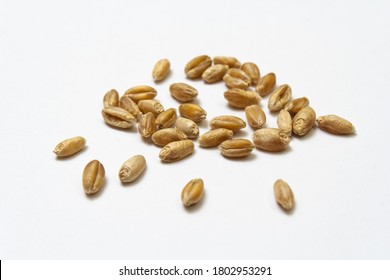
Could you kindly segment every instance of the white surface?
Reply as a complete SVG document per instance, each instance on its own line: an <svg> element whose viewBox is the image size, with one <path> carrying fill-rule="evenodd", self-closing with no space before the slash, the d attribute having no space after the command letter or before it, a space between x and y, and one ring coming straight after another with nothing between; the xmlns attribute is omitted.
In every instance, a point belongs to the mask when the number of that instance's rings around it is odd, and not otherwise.
<svg viewBox="0 0 390 280"><path fill-rule="evenodd" d="M0 1L0 74L2 117L0 156L0 258L185 259L362 259L390 258L390 214L388 122L390 57L389 4L385 1L323 1L294 3L275 1L154 1ZM161 164L158 157L159 148L142 141L135 129L127 133L104 125L100 112L104 93L114 87L121 93L131 86L147 84L157 87L159 100L168 108L180 105L169 96L168 86L174 82L187 82L199 89L199 101L211 117L227 113L245 117L241 110L231 111L223 97L225 87L222 83L210 85L184 79L183 68L188 60L200 54L237 56L242 62L252 61L258 64L263 74L274 70L279 83L290 83L294 97L307 96L318 115L337 114L351 120L357 128L357 136L339 137L316 130L303 139L293 138L290 150L279 155L257 151L247 160L227 160L215 149L197 149L193 156L174 164ZM86 163L95 158L100 160L106 168L107 183L101 194L92 199L85 196L81 184L81 174ZM145 175L134 185L122 187L116 175L121 164L133 154L143 154L149 163ZM181 189L191 178L204 178L206 194L203 204L190 212L183 209L180 199ZM297 206L292 215L285 214L274 202L272 183L279 178L287 180L295 192ZM60 140L82 134L87 140L87 149L71 159L57 160L51 151ZM166 81L157 85L152 82L151 71L156 61L165 57L170 59L173 72ZM266 110L268 127L276 126L276 119ZM251 138L252 130L248 128L239 136ZM206 121L201 127L202 133L208 129Z"/></svg>

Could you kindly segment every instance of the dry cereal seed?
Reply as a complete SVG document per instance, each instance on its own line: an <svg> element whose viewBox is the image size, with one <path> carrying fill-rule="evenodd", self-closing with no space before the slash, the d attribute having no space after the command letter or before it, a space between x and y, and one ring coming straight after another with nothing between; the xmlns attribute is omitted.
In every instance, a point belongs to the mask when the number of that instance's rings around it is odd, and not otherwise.
<svg viewBox="0 0 390 280"><path fill-rule="evenodd" d="M288 210L286 211L291 210L294 206L294 195L289 185L284 181L280 179L278 179L274 184L273 188L274 190L274 195L277 202L283 209Z"/></svg>
<svg viewBox="0 0 390 280"><path fill-rule="evenodd" d="M126 110L119 107L107 107L102 110L102 115L106 123L112 126L120 128L131 128L134 124L136 121L135 117L127 111Z"/></svg>
<svg viewBox="0 0 390 280"><path fill-rule="evenodd" d="M232 138L233 134L233 131L223 128L218 128L209 131L200 136L198 140L200 146L203 147L215 147L222 143L224 141Z"/></svg>
<svg viewBox="0 0 390 280"><path fill-rule="evenodd" d="M154 133L151 138L154 144L158 146L163 147L172 142L177 141L188 139L185 133L176 128L165 128L160 130L159 130Z"/></svg>
<svg viewBox="0 0 390 280"><path fill-rule="evenodd" d="M190 103L186 103L179 105L179 112L181 116L191 120L197 123L205 119L207 115L207 113L203 108L196 104Z"/></svg>
<svg viewBox="0 0 390 280"><path fill-rule="evenodd" d="M179 101L180 102L189 102L193 100L197 97L198 93L198 91L193 87L187 84L183 83L175 83L171 84L169 89L172 97Z"/></svg>
<svg viewBox="0 0 390 280"><path fill-rule="evenodd" d="M245 114L248 122L251 127L255 129L259 129L260 128L265 124L266 120L266 116L264 112L259 105L250 105L245 108Z"/></svg>
<svg viewBox="0 0 390 280"><path fill-rule="evenodd" d="M235 132L246 127L246 125L245 121L238 117L234 116L226 115L222 115L224 116L219 116L215 117L210 120L210 125L212 129L223 128L225 128L231 130Z"/></svg>
<svg viewBox="0 0 390 280"><path fill-rule="evenodd" d="M176 111L177 110L173 108L169 108L158 115L156 119L156 123L159 129L171 127L175 122L177 117Z"/></svg>
<svg viewBox="0 0 390 280"><path fill-rule="evenodd" d="M216 65L211 66L204 71L202 75L202 79L207 83L214 83L222 80L224 75L225 75L229 68L229 66L220 64L216 64Z"/></svg>
<svg viewBox="0 0 390 280"><path fill-rule="evenodd" d="M162 148L159 155L160 159L164 162L175 162L180 160L188 156L194 152L194 143L190 140L181 140L179 141L175 141L168 144Z"/></svg>
<svg viewBox="0 0 390 280"><path fill-rule="evenodd" d="M250 86L251 82L251 80L249 76L243 71L237 68L230 68L226 73L223 78L223 79L225 83L228 88L237 88L245 90L246 89Z"/></svg>
<svg viewBox="0 0 390 280"><path fill-rule="evenodd" d="M193 139L198 137L199 133L199 129L196 123L189 119L182 117L178 117L175 124L176 128L183 132L189 139Z"/></svg>
<svg viewBox="0 0 390 280"><path fill-rule="evenodd" d="M297 113L302 109L308 106L309 106L309 100L305 97L301 97L292 100L285 105L284 109L290 113L293 116Z"/></svg>
<svg viewBox="0 0 390 280"><path fill-rule="evenodd" d="M293 119L292 124L293 132L295 135L302 136L306 135L313 127L315 124L316 118L316 114L314 110L310 107L309 106L304 108L297 113Z"/></svg>
<svg viewBox="0 0 390 280"><path fill-rule="evenodd" d="M133 115L138 121L142 114L137 104L127 95L123 95L119 100L119 107L126 110L127 111Z"/></svg>
<svg viewBox="0 0 390 280"><path fill-rule="evenodd" d="M164 80L167 76L169 72L170 68L170 63L168 59L161 59L156 63L152 72L152 76L154 81L157 82Z"/></svg>
<svg viewBox="0 0 390 280"><path fill-rule="evenodd" d="M138 106L141 111L141 112L145 114L149 112L153 113L156 118L160 113L162 113L164 110L164 106L163 108L162 104L155 100L141 100L140 102L139 100Z"/></svg>
<svg viewBox="0 0 390 280"><path fill-rule="evenodd" d="M145 85L139 85L141 86L136 86L129 89L125 92L125 95L128 95L133 101L137 103L141 100L147 100L156 98L157 92L153 87Z"/></svg>
<svg viewBox="0 0 390 280"><path fill-rule="evenodd" d="M278 87L272 92L270 97L268 101L268 107L271 112L275 112L280 110L288 103L291 98L292 92L290 86L286 84L285 84Z"/></svg>
<svg viewBox="0 0 390 280"><path fill-rule="evenodd" d="M279 129L273 128L261 128L254 132L253 137L253 142L256 147L256 148L267 151L272 152L278 152L286 149L288 146L290 142L290 137Z"/></svg>
<svg viewBox="0 0 390 280"><path fill-rule="evenodd" d="M186 207L193 205L197 203L202 199L204 191L204 184L203 180L198 178L199 179L193 179L189 182L186 185L183 189L181 193L181 197L183 205Z"/></svg>
<svg viewBox="0 0 390 280"><path fill-rule="evenodd" d="M224 97L228 102L230 106L238 108L246 108L247 106L259 104L260 100L260 96L256 92L243 90L244 89L233 88L235 89L230 89L224 93Z"/></svg>
<svg viewBox="0 0 390 280"><path fill-rule="evenodd" d="M223 156L235 158L241 157L245 157L250 155L254 148L254 144L249 140L245 139L234 139L230 140L227 140L221 143L219 146L220 151Z"/></svg>
<svg viewBox="0 0 390 280"><path fill-rule="evenodd" d="M281 131L285 133L289 136L291 136L292 128L292 121L291 116L289 112L283 109L279 112L277 119L277 123L278 127Z"/></svg>
<svg viewBox="0 0 390 280"><path fill-rule="evenodd" d="M269 94L273 89L276 83L276 78L275 74L271 72L260 78L256 86L256 92L259 93L260 96L263 97Z"/></svg>
<svg viewBox="0 0 390 280"><path fill-rule="evenodd" d="M80 136L77 136L64 140L58 144L56 146L53 151L57 156L58 157L67 157L73 155L82 150L85 146L86 142L85 138L84 138Z"/></svg>
<svg viewBox="0 0 390 280"><path fill-rule="evenodd" d="M129 183L134 181L145 171L146 167L146 162L145 158L141 155L136 155L125 161L121 167L118 175L121 182L125 183Z"/></svg>
<svg viewBox="0 0 390 280"><path fill-rule="evenodd" d="M105 170L103 165L97 160L93 160L87 164L84 169L82 177L82 180L84 191L87 195L95 194L96 193L103 187L105 180Z"/></svg>
<svg viewBox="0 0 390 280"><path fill-rule="evenodd" d="M139 132L143 138L150 138L156 131L157 130L155 117L154 117L153 113L149 112L143 115L142 115L139 121L138 128Z"/></svg>
<svg viewBox="0 0 390 280"><path fill-rule="evenodd" d="M112 89L109 91L104 95L103 102L104 107L109 107L114 106L112 107L117 107L119 102L119 93L114 89Z"/></svg>
<svg viewBox="0 0 390 280"><path fill-rule="evenodd" d="M213 58L214 65L215 64L221 64L229 66L229 68L239 68L241 64L239 60L238 62L238 59L234 57L224 56L217 56Z"/></svg>
<svg viewBox="0 0 390 280"><path fill-rule="evenodd" d="M187 78L194 79L200 78L205 70L209 67L211 66L212 62L211 58L209 56L205 55L201 55L194 58L189 61L186 65L184 70L187 77Z"/></svg>
<svg viewBox="0 0 390 280"><path fill-rule="evenodd" d="M336 115L327 115L325 116L321 116L317 118L317 124L319 128L327 132L334 133L332 134L344 135L351 134L355 133L355 129L352 123L345 119Z"/></svg>
<svg viewBox="0 0 390 280"><path fill-rule="evenodd" d="M243 71L250 77L252 86L256 86L259 80L260 76L260 71L258 67L255 63L249 62L247 62L241 65L241 70Z"/></svg>

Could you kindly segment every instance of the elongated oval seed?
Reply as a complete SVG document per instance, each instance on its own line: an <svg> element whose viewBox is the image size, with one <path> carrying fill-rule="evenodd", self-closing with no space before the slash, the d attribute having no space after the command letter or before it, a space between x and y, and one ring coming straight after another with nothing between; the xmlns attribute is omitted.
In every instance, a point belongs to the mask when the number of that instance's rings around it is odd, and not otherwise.
<svg viewBox="0 0 390 280"><path fill-rule="evenodd" d="M321 116L317 118L317 124L319 128L325 131L335 134L342 135L351 134L355 133L355 129L352 123L345 119L336 115L327 115L325 116Z"/></svg>
<svg viewBox="0 0 390 280"><path fill-rule="evenodd" d="M234 116L226 115L221 116L215 117L210 120L210 125L212 129L223 128L225 128L233 131L234 132L246 127L246 125L245 121L238 117Z"/></svg>
<svg viewBox="0 0 390 280"><path fill-rule="evenodd" d="M159 155L160 159L165 162L173 162L178 161L186 157L194 152L194 143L190 140L181 140L179 141L175 141L168 144L162 148Z"/></svg>
<svg viewBox="0 0 390 280"><path fill-rule="evenodd" d="M138 104L139 109L145 114L149 112L154 113L152 114L156 117L165 110L162 104L155 100L140 100Z"/></svg>
<svg viewBox="0 0 390 280"><path fill-rule="evenodd" d="M258 129L262 127L266 121L266 116L264 112L259 105L251 105L245 108L245 114L248 122L251 127L255 129Z"/></svg>
<svg viewBox="0 0 390 280"><path fill-rule="evenodd" d="M235 89L230 89L224 93L224 97L228 102L230 106L238 108L244 108L248 106L253 105L259 104L260 100L260 97L256 92L243 90L242 89L234 88Z"/></svg>
<svg viewBox="0 0 390 280"><path fill-rule="evenodd" d="M69 138L64 140L58 144L56 146L53 151L57 156L58 157L67 157L73 155L82 150L85 146L86 142L85 138L84 138L80 136L76 136L76 137Z"/></svg>
<svg viewBox="0 0 390 280"><path fill-rule="evenodd" d="M92 160L94 161L89 162L84 169L82 177L84 192L88 195L94 194L98 192L103 186L105 181L105 170L103 165L97 160Z"/></svg>
<svg viewBox="0 0 390 280"><path fill-rule="evenodd" d="M198 141L200 146L203 147L215 147L222 143L224 141L232 138L233 134L233 131L223 128L219 128L212 130L205 133L199 137Z"/></svg>
<svg viewBox="0 0 390 280"><path fill-rule="evenodd" d="M119 174L119 178L121 182L125 183L129 183L134 181L143 173L146 168L146 162L145 158L141 155L135 155L123 163L123 164L120 169Z"/></svg>
<svg viewBox="0 0 390 280"><path fill-rule="evenodd" d="M287 111L293 116L305 107L309 106L309 100L305 97L301 97L292 100L285 105L284 109Z"/></svg>
<svg viewBox="0 0 390 280"><path fill-rule="evenodd" d="M307 134L313 127L315 125L316 117L315 111L310 107L309 106L304 108L297 113L293 119L292 123L293 133L299 136L303 136Z"/></svg>
<svg viewBox="0 0 390 280"><path fill-rule="evenodd" d="M261 97L263 97L267 95L271 92L274 87L276 83L276 78L275 74L271 72L260 78L258 83L256 86L256 92L258 92Z"/></svg>
<svg viewBox="0 0 390 280"><path fill-rule="evenodd" d="M222 155L228 157L236 158L249 156L254 148L254 144L249 140L245 139L233 139L231 140L227 140L223 142L219 145L219 149Z"/></svg>
<svg viewBox="0 0 390 280"><path fill-rule="evenodd" d="M153 79L156 83L157 82L164 80L168 74L170 69L170 63L168 59L162 59L158 61L154 67L153 71L152 72Z"/></svg>
<svg viewBox="0 0 390 280"><path fill-rule="evenodd" d="M211 66L204 71L202 75L202 79L207 83L214 83L222 80L224 78L223 77L229 69L229 66L220 64L215 65Z"/></svg>
<svg viewBox="0 0 390 280"><path fill-rule="evenodd" d="M119 103L119 107L126 110L127 111L133 115L138 121L142 114L142 113L137 104L127 95L124 95L120 98Z"/></svg>
<svg viewBox="0 0 390 280"><path fill-rule="evenodd" d="M129 89L125 92L125 95L128 95L133 101L137 103L141 100L147 100L156 98L157 92L153 87L145 85L139 85L141 86L136 86Z"/></svg>
<svg viewBox="0 0 390 280"><path fill-rule="evenodd" d="M144 138L150 138L156 131L157 130L155 118L153 114L154 113L149 112L141 116L138 126L138 128L140 135Z"/></svg>
<svg viewBox="0 0 390 280"><path fill-rule="evenodd" d="M230 68L226 73L223 78L223 79L225 83L228 88L233 88L246 89L250 86L251 82L250 77L243 71L237 68Z"/></svg>
<svg viewBox="0 0 390 280"><path fill-rule="evenodd" d="M283 109L279 112L277 119L277 123L278 127L281 131L285 133L289 136L291 136L292 128L292 121L291 116L289 112Z"/></svg>
<svg viewBox="0 0 390 280"><path fill-rule="evenodd" d="M278 129L274 128L261 128L256 131L253 135L253 142L255 146L259 149L272 152L278 152L283 150L287 148L290 142L290 138L284 133Z"/></svg>
<svg viewBox="0 0 390 280"><path fill-rule="evenodd" d="M292 94L290 86L286 84L285 84L278 87L272 92L270 97L268 101L268 107L271 112L275 112L280 110L288 103L290 99Z"/></svg>
<svg viewBox="0 0 390 280"><path fill-rule="evenodd" d="M177 141L183 140L187 139L187 136L183 132L176 128L166 128L157 131L153 134L151 140L152 138L153 143L158 146L163 147L172 142Z"/></svg>
<svg viewBox="0 0 390 280"><path fill-rule="evenodd" d="M136 94L141 93L152 92L157 93L156 89L150 86L146 85L140 85L132 87L125 91L125 94Z"/></svg>
<svg viewBox="0 0 390 280"><path fill-rule="evenodd" d="M283 209L288 210L286 211L291 210L294 206L294 195L289 185L284 181L280 179L278 179L274 184L274 186L273 186L275 198L278 204L280 204Z"/></svg>
<svg viewBox="0 0 390 280"><path fill-rule="evenodd" d="M177 117L176 111L177 110L173 108L169 108L158 115L156 119L156 123L159 129L163 128L167 128L172 126L175 122Z"/></svg>
<svg viewBox="0 0 390 280"><path fill-rule="evenodd" d="M241 70L243 71L250 77L252 86L256 86L259 80L260 76L260 71L258 67L255 63L249 62L247 62L241 65Z"/></svg>
<svg viewBox="0 0 390 280"><path fill-rule="evenodd" d="M204 184L203 180L198 178L199 179L193 179L186 184L181 193L181 197L183 205L186 207L193 205L197 203L202 199L204 191Z"/></svg>
<svg viewBox="0 0 390 280"><path fill-rule="evenodd" d="M201 55L194 58L189 61L186 65L184 70L187 77L191 79L196 79L201 77L203 72L209 67L211 66L212 62L211 58L209 56L205 55Z"/></svg>
<svg viewBox="0 0 390 280"><path fill-rule="evenodd" d="M176 123L175 124L176 128L183 132L189 139L193 139L199 136L199 129L196 123L189 119L182 117L180 117L176 119Z"/></svg>
<svg viewBox="0 0 390 280"><path fill-rule="evenodd" d="M229 68L239 68L241 64L239 60L238 59L234 57L224 56L217 56L213 58L214 65L215 64L221 64L229 66Z"/></svg>
<svg viewBox="0 0 390 280"><path fill-rule="evenodd" d="M131 128L136 121L135 117L127 111L126 110L119 107L107 107L102 110L102 115L104 119L105 122L110 125L113 126L121 128Z"/></svg>
<svg viewBox="0 0 390 280"><path fill-rule="evenodd" d="M203 108L196 104L188 103L184 103L186 104L181 104L178 109L181 116L191 120L197 123L205 119L207 115L207 113Z"/></svg>
<svg viewBox="0 0 390 280"><path fill-rule="evenodd" d="M109 91L104 95L103 102L104 107L109 107L114 106L112 107L117 107L119 102L119 93L114 89L112 89Z"/></svg>
<svg viewBox="0 0 390 280"><path fill-rule="evenodd" d="M172 97L181 102L189 102L195 99L198 94L198 91L193 87L187 84L183 83L173 83L175 84L171 84L169 89Z"/></svg>

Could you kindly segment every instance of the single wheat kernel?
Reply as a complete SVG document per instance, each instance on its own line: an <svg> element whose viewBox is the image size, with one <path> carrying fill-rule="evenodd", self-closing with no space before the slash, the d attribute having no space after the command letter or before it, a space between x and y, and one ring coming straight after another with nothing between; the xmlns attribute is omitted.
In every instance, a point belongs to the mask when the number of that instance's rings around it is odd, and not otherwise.
<svg viewBox="0 0 390 280"><path fill-rule="evenodd" d="M169 72L170 68L170 63L168 59L161 59L156 63L152 72L152 76L154 81L157 82L164 80L167 76Z"/></svg>
<svg viewBox="0 0 390 280"><path fill-rule="evenodd" d="M123 163L123 164L120 169L119 174L119 178L121 182L125 183L129 183L134 181L138 178L139 178L146 168L146 162L145 158L141 155L135 155Z"/></svg>
<svg viewBox="0 0 390 280"><path fill-rule="evenodd" d="M264 112L259 105L250 105L245 108L245 114L248 122L251 127L255 129L259 129L260 128L265 124L266 120L266 116Z"/></svg>
<svg viewBox="0 0 390 280"><path fill-rule="evenodd" d="M57 156L58 157L67 157L73 155L82 150L85 146L86 142L85 138L84 138L80 136L76 136L78 137L74 137L64 140L58 144L56 146L53 151Z"/></svg>
<svg viewBox="0 0 390 280"><path fill-rule="evenodd" d="M173 162L178 161L186 157L194 152L194 143L190 140L181 140L179 141L175 141L168 144L161 149L159 156L162 161L167 162Z"/></svg>
<svg viewBox="0 0 390 280"><path fill-rule="evenodd" d="M150 138L156 131L157 130L155 117L154 117L153 113L149 112L143 115L142 115L138 124L138 128L140 135L144 138Z"/></svg>
<svg viewBox="0 0 390 280"><path fill-rule="evenodd" d="M253 137L253 142L255 146L259 149L271 152L278 152L286 149L288 146L290 142L290 137L279 129L273 128L261 128L254 132Z"/></svg>
<svg viewBox="0 0 390 280"><path fill-rule="evenodd" d="M234 139L230 140L227 140L223 142L219 145L219 151L220 149L222 155L228 157L236 158L249 156L254 148L254 144L249 140L245 139Z"/></svg>
<svg viewBox="0 0 390 280"><path fill-rule="evenodd" d="M104 107L109 107L114 106L112 107L117 107L119 102L119 96L118 92L114 89L112 89L109 91L104 95L103 102Z"/></svg>
<svg viewBox="0 0 390 280"><path fill-rule="evenodd" d="M225 75L229 68L229 66L220 64L216 64L216 65L211 66L204 71L202 75L202 79L207 83L214 83L222 80L224 75Z"/></svg>
<svg viewBox="0 0 390 280"><path fill-rule="evenodd" d="M228 102L230 106L238 108L246 108L247 106L259 104L260 100L260 96L256 92L243 90L242 89L234 88L235 89L230 89L224 93L224 97Z"/></svg>
<svg viewBox="0 0 390 280"><path fill-rule="evenodd" d="M202 179L191 179L193 180L189 181L183 189L181 194L181 198L184 206L187 207L193 205L197 203L202 199L204 191L204 183Z"/></svg>
<svg viewBox="0 0 390 280"><path fill-rule="evenodd" d="M131 128L134 124L136 121L135 117L127 111L126 110L119 107L107 107L102 110L102 115L106 123L112 126L120 128Z"/></svg>
<svg viewBox="0 0 390 280"><path fill-rule="evenodd" d="M351 134L355 133L355 129L352 123L345 119L335 115L328 115L324 116L321 116L317 118L317 124L319 128L325 131L335 134L342 135Z"/></svg>
<svg viewBox="0 0 390 280"><path fill-rule="evenodd" d="M187 78L192 79L196 79L201 77L203 73L207 68L211 66L212 62L211 58L209 56L205 55L201 55L194 58L189 61L186 65L184 70L187 77Z"/></svg>
<svg viewBox="0 0 390 280"><path fill-rule="evenodd" d="M258 67L255 63L249 62L247 62L241 65L241 70L243 71L250 77L252 86L256 86L259 80L260 76L260 71Z"/></svg>
<svg viewBox="0 0 390 280"><path fill-rule="evenodd" d="M198 93L198 91L193 87L187 84L183 83L173 83L175 84L171 84L169 89L170 91L171 96L180 102L189 102L193 100L197 97Z"/></svg>
<svg viewBox="0 0 390 280"><path fill-rule="evenodd" d="M274 186L273 186L275 198L278 204L280 204L283 209L288 210L286 211L291 210L294 206L294 195L289 185L284 181L280 179L278 179L274 184Z"/></svg>
<svg viewBox="0 0 390 280"><path fill-rule="evenodd" d="M200 122L206 118L207 114L207 113L203 108L196 104L190 103L186 103L179 105L178 109L181 116L191 120L197 123Z"/></svg>
<svg viewBox="0 0 390 280"><path fill-rule="evenodd" d="M243 71L237 68L230 68L226 73L223 78L225 85L229 88L237 88L245 90L246 89L250 86L251 82L251 80L249 76Z"/></svg>
<svg viewBox="0 0 390 280"><path fill-rule="evenodd" d="M316 114L314 110L310 107L309 106L304 108L297 113L293 119L292 124L293 132L295 135L302 136L306 135L310 130L314 127L316 119Z"/></svg>
<svg viewBox="0 0 390 280"><path fill-rule="evenodd" d="M151 138L154 144L158 146L163 147L172 142L177 141L188 139L185 133L176 128L165 128L160 130L159 130L154 133Z"/></svg>
<svg viewBox="0 0 390 280"><path fill-rule="evenodd" d="M200 146L203 147L215 147L222 143L224 141L232 138L233 134L233 131L223 128L218 128L209 131L200 136L198 140Z"/></svg>
<svg viewBox="0 0 390 280"><path fill-rule="evenodd" d="M178 117L176 120L175 127L184 133L187 137L187 138L192 139L197 138L199 134L199 129L196 123L193 121L189 119L182 117Z"/></svg>
<svg viewBox="0 0 390 280"><path fill-rule="evenodd" d="M105 170L103 165L97 160L92 160L94 161L89 162L84 169L82 177L84 192L88 195L94 194L98 192L103 186L105 181Z"/></svg>
<svg viewBox="0 0 390 280"><path fill-rule="evenodd" d="M260 78L256 86L256 92L259 93L260 96L263 97L267 95L271 92L274 87L276 83L276 78L275 74L271 72Z"/></svg>

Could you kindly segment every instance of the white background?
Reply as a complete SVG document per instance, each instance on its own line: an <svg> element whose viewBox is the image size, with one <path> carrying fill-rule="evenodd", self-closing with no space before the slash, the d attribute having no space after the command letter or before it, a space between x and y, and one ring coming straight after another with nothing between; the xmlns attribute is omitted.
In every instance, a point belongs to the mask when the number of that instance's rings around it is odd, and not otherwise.
<svg viewBox="0 0 390 280"><path fill-rule="evenodd" d="M0 88L2 111L0 158L0 258L66 259L390 259L389 146L390 31L389 4L385 1L318 1L310 3L301 1L5 1L0 1ZM211 85L185 79L183 71L186 61L200 54L237 56L241 62L250 61L258 64L262 73L275 72L279 84L288 83L292 88L294 97L307 96L318 115L336 114L351 120L357 128L356 136L340 137L315 129L304 138L293 138L289 150L278 155L255 150L252 157L242 160L229 160L221 156L217 149L204 149L197 147L193 155L177 163L163 165L158 158L159 148L142 140L135 128L128 132L111 128L104 124L100 113L104 93L114 87L121 93L132 86L146 84L154 86L165 108L176 107L180 104L170 97L168 89L172 82L187 82L199 90L199 103L208 113L208 120L217 115L233 114L244 118L243 111L230 109L222 95L226 88L222 83ZM92 199L84 195L81 183L82 168L92 159L98 159L105 165L107 182L102 192ZM121 164L134 154L144 154L148 164L145 174L134 184L123 186L117 176ZM180 192L189 179L203 177L206 191L205 200L198 206L188 211L181 206ZM274 201L272 186L277 178L285 179L295 192L296 207L292 214L285 214ZM87 140L87 149L72 158L59 161L51 151L60 140L82 134ZM165 57L171 60L172 73L164 83L154 85L151 72L155 62ZM261 103L267 114L267 127L276 127L276 117L268 113L266 97ZM249 126L239 136L251 139L253 131ZM201 133L208 131L207 122L202 122Z"/></svg>

